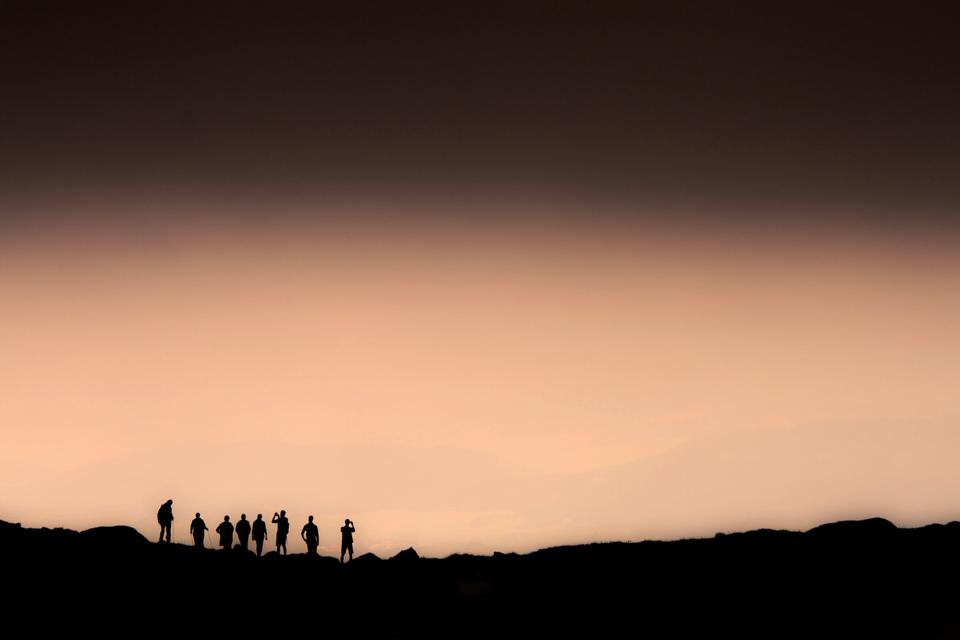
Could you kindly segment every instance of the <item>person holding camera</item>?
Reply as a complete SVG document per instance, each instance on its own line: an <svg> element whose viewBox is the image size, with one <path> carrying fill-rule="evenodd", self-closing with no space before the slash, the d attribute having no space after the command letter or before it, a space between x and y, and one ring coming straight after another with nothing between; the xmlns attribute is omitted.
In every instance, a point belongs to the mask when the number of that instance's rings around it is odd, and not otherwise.
<svg viewBox="0 0 960 640"><path fill-rule="evenodd" d="M285 510L281 510L279 514L275 512L271 522L277 524L276 541L278 555L282 547L284 557L287 553L286 540L289 529L289 522Z"/></svg>
<svg viewBox="0 0 960 640"><path fill-rule="evenodd" d="M350 561L352 561L353 555L353 533L356 531L354 525L350 519L345 519L345 525L341 529L342 541L341 545L340 562L343 563L345 553L349 552Z"/></svg>

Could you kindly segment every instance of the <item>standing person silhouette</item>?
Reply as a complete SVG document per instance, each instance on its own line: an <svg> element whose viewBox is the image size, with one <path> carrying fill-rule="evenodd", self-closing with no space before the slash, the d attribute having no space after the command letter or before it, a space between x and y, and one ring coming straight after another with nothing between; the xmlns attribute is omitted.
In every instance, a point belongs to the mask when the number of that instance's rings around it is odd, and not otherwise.
<svg viewBox="0 0 960 640"><path fill-rule="evenodd" d="M281 510L279 514L275 513L271 522L277 524L277 532L276 536L277 552L279 553L282 546L284 556L287 555L286 540L289 529L289 522L285 515L285 511Z"/></svg>
<svg viewBox="0 0 960 640"><path fill-rule="evenodd" d="M267 536L267 532L265 524L262 514L258 514L256 519L253 523L252 528L252 536L256 544L257 555L258 557L262 555L263 544L264 540Z"/></svg>
<svg viewBox="0 0 960 640"><path fill-rule="evenodd" d="M190 532L193 536L195 547L199 548L203 548L204 533L208 528L198 512L195 518L191 523L190 528Z"/></svg>
<svg viewBox="0 0 960 640"><path fill-rule="evenodd" d="M310 515L308 518L308 523L303 526L301 533L301 537L306 542L309 554L316 554L319 541L319 534L318 527L313 522L314 516Z"/></svg>
<svg viewBox="0 0 960 640"><path fill-rule="evenodd" d="M246 514L241 514L241 519L237 523L235 529L238 539L240 547L245 551L248 550L248 541L251 530L250 522L246 518Z"/></svg>
<svg viewBox="0 0 960 640"><path fill-rule="evenodd" d="M345 525L340 529L342 536L340 562L343 563L345 553L349 551L349 558L352 562L353 554L353 533L356 531L354 525L350 519L345 519Z"/></svg>
<svg viewBox="0 0 960 640"><path fill-rule="evenodd" d="M229 515L224 515L224 521L219 524L215 531L220 535L220 544L224 550L228 550L232 547L233 539L234 527L230 522Z"/></svg>
<svg viewBox="0 0 960 640"><path fill-rule="evenodd" d="M157 518L161 528L159 542L162 542L164 538L164 534L166 534L166 540L169 544L171 540L171 528L174 517L172 511L173 500L169 499L158 509Z"/></svg>

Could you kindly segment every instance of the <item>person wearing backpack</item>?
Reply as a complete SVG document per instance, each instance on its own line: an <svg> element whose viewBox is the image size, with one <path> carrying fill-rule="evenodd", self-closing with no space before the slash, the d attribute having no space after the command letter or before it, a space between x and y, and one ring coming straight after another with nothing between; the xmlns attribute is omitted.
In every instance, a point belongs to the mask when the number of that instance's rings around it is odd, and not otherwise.
<svg viewBox="0 0 960 640"><path fill-rule="evenodd" d="M171 532L172 522L174 518L172 511L173 500L169 499L162 505L160 507L157 514L157 518L161 528L159 542L163 542L165 534L167 543L171 543Z"/></svg>
<svg viewBox="0 0 960 640"><path fill-rule="evenodd" d="M220 544L224 550L230 550L232 546L233 540L234 527L230 521L229 515L225 515L223 521L218 526L215 531L220 535Z"/></svg>

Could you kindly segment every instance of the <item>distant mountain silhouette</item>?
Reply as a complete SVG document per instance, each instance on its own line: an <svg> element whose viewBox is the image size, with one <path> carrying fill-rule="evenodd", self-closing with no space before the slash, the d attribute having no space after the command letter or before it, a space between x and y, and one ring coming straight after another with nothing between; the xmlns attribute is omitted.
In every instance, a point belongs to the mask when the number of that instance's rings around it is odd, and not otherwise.
<svg viewBox="0 0 960 640"><path fill-rule="evenodd" d="M590 638L604 632L651 637L853 637L960 638L960 522L902 530L883 518L827 523L804 532L765 529L698 539L590 544L549 548L527 554L499 553L489 556L458 554L442 559L421 558L411 547L384 561L369 552L342 566L337 558L299 554L282 557L271 551L258 559L253 552L201 550L188 545L151 543L131 527L100 527L81 532L58 528L31 529L0 521L4 605L13 616L42 623L43 632L76 632L79 625L134 624L144 629L155 620L178 632L268 631L280 620L291 633L305 625L320 636L335 630L388 637L561 637L576 631Z"/></svg>

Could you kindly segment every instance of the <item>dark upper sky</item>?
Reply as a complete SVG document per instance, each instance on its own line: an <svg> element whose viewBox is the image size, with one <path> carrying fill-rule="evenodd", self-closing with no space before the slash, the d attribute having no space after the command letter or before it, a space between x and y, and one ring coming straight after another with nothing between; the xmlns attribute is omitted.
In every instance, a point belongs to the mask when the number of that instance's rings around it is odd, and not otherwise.
<svg viewBox="0 0 960 640"><path fill-rule="evenodd" d="M523 2L261 3L139 2L59 2L4 0L0 5L0 187L11 197L137 188L282 193L301 190L491 191L520 189L582 194L602 200L712 203L728 209L751 203L825 206L916 224L917 218L944 220L960 203L960 45L960 22L944 7L905 2Z"/></svg>

